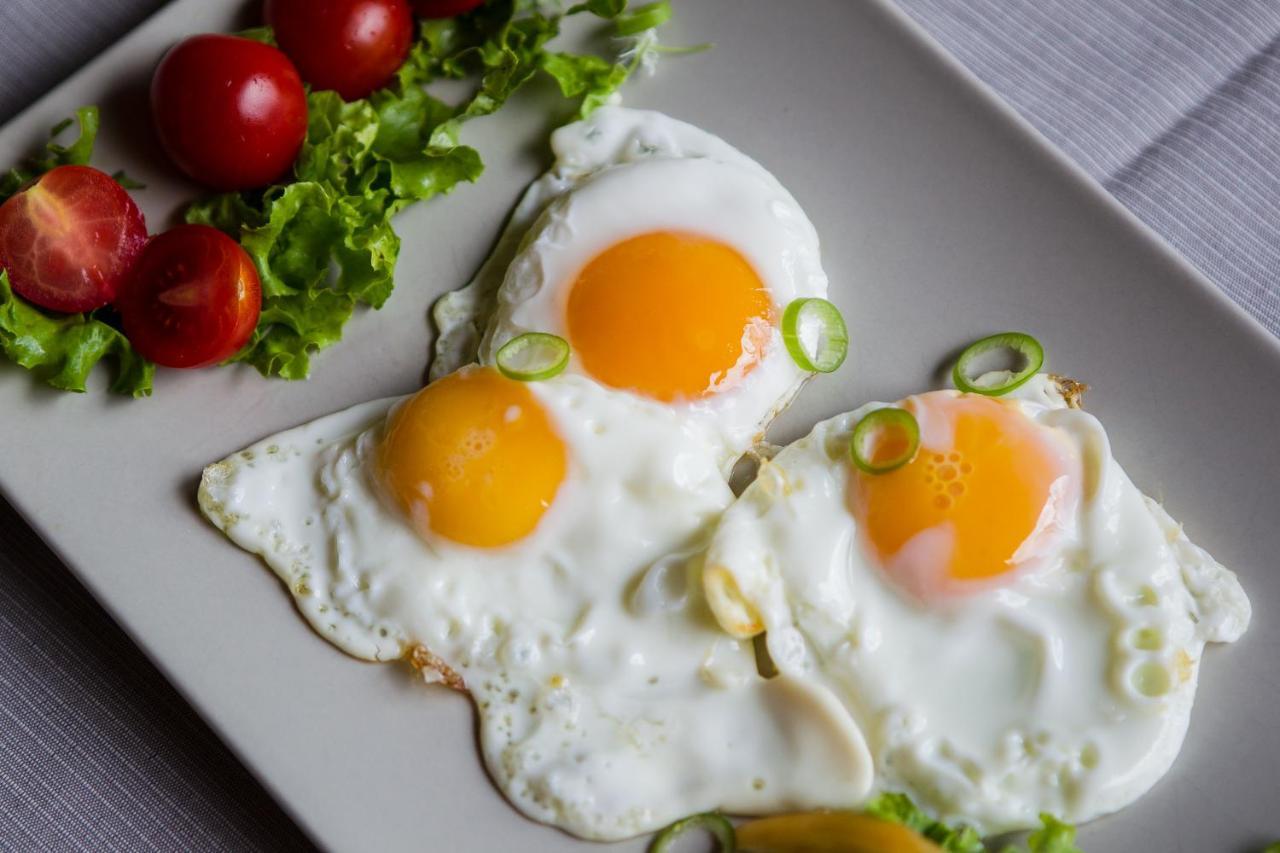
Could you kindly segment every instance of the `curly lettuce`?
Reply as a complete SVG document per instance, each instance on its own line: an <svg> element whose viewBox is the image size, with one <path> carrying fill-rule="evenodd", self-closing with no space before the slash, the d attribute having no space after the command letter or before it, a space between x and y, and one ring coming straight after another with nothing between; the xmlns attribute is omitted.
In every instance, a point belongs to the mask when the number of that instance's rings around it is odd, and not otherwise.
<svg viewBox="0 0 1280 853"><path fill-rule="evenodd" d="M865 806L866 813L880 819L904 825L936 844L949 853L992 853L993 849L988 847L973 827L960 825L950 826L929 816L913 803L907 795L899 793L887 793L879 796ZM1084 853L1075 844L1075 828L1047 814L1041 814L1041 828L1031 833L1026 840L1025 853ZM999 853L1023 853L1023 848L1014 845L999 848Z"/></svg>
<svg viewBox="0 0 1280 853"><path fill-rule="evenodd" d="M67 118L52 128L50 138L41 152L0 176L0 203L5 202L27 184L54 168L66 165L88 165L93 153L100 124L100 115L97 106L85 106L77 110L74 118ZM125 189L141 189L144 185L132 179L123 171L117 171L111 177ZM58 138L74 124L78 128L77 136L66 145L59 143Z"/></svg>
<svg viewBox="0 0 1280 853"><path fill-rule="evenodd" d="M885 821L901 824L930 840L949 853L986 853L986 849L979 834L972 827L962 826L951 827L929 816L916 806L906 794L888 793L879 796L866 805L864 809L867 814Z"/></svg>
<svg viewBox="0 0 1280 853"><path fill-rule="evenodd" d="M99 113L96 107L88 106L77 109L75 119L68 118L56 125L50 132L50 138L41 153L30 158L22 164L9 170L0 179L0 203L6 201L24 186L46 172L63 165L87 165L91 157L99 128ZM67 145L58 144L57 138L74 123L78 124L79 131L77 137Z"/></svg>
<svg viewBox="0 0 1280 853"><path fill-rule="evenodd" d="M59 390L85 392L88 376L95 366L106 357L116 362L116 374L111 386L112 391L137 397L150 396L155 366L137 354L120 331L97 316L98 312L70 315L56 315L45 312L14 295L6 272L0 269L0 350L14 363L31 371L44 382Z"/></svg>

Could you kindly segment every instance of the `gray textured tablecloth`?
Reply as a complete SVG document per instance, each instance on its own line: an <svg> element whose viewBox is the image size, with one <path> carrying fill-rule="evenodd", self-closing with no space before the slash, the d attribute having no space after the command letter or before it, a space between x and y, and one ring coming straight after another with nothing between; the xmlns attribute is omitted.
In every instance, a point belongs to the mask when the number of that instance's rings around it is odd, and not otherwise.
<svg viewBox="0 0 1280 853"><path fill-rule="evenodd" d="M1280 3L1275 0L898 0L907 11L1044 133L1272 331L1280 334L1280 171ZM308 850L306 840L156 671L7 507L0 502L0 850ZM160 5L160 0L0 0L0 121L8 118Z"/></svg>

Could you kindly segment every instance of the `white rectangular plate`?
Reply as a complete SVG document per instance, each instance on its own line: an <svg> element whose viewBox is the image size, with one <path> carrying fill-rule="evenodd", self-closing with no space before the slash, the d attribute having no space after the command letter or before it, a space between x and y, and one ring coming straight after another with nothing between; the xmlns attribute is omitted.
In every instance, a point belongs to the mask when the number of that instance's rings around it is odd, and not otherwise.
<svg viewBox="0 0 1280 853"><path fill-rule="evenodd" d="M1107 424L1117 455L1140 487L1163 500L1196 540L1239 574L1255 605L1255 623L1239 646L1210 652L1187 745L1169 777L1135 806L1084 830L1089 850L1243 850L1280 831L1275 791L1279 764L1280 544L1275 477L1280 470L1280 346L1058 155L889 5L867 0L691 0L678 4L671 42L717 42L711 53L667 60L658 77L628 87L626 103L661 110L715 132L764 164L799 198L823 237L825 265L854 337L849 363L839 374L813 382L773 432L776 441L797 437L815 420L873 399L892 399L940 384L939 367L956 346L995 329L1026 328L1043 338L1055 369L1092 384L1088 405ZM460 696L424 688L400 668L359 664L310 633L271 573L205 524L193 502L200 467L266 435L360 401L410 391L421 382L431 337L426 310L437 295L464 282L483 258L517 195L548 162L547 131L568 116L543 86L524 94L511 108L466 128L489 166L479 184L407 212L396 224L405 241L396 292L385 310L358 315L342 343L321 356L308 383L265 381L248 368L160 374L152 400L48 392L11 365L0 367L0 488L313 837L332 850L565 850L572 840L520 818L489 785L478 759L468 703ZM0 163L10 163L42 140L48 127L83 103L103 106L104 134L94 161L106 169L124 168L149 185L136 195L158 231L193 191L170 171L150 135L144 90L162 50L183 35L238 26L239 0L178 0L0 131Z"/></svg>

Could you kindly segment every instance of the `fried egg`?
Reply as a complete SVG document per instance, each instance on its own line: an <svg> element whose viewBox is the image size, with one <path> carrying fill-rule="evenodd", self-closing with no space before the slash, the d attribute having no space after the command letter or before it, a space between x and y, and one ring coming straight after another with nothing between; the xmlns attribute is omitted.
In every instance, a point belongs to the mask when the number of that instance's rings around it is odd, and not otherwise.
<svg viewBox="0 0 1280 853"><path fill-rule="evenodd" d="M687 813L717 807L750 813L845 804L862 796L871 784L871 762L861 735L828 687L803 679L758 676L750 644L720 632L701 593L699 557L706 533L733 498L720 469L718 440L707 425L640 395L620 394L577 374L526 385L473 365L436 381L412 397L368 403L274 436L205 469L198 498L203 512L238 545L261 556L286 585L300 610L318 634L358 659L410 662L427 677L469 692L478 710L483 758L496 784L525 814L590 839L615 839L651 831Z"/></svg>
<svg viewBox="0 0 1280 853"><path fill-rule="evenodd" d="M552 134L556 165L526 192L493 256L468 288L441 299L434 312L441 333L433 375L444 375L476 352L481 363L492 364L501 345L526 331L548 332L568 340L573 355L568 369L615 390L661 403L714 429L723 448L722 461L727 465L757 440L770 419L788 404L808 376L788 356L778 327L786 305L798 297L824 297L828 289L815 230L794 198L766 169L711 134L658 113L609 106Z"/></svg>
<svg viewBox="0 0 1280 853"><path fill-rule="evenodd" d="M1186 731L1205 643L1235 641L1247 627L1251 608L1235 576L1192 542L1163 509L1134 486L1114 458L1100 420L1070 404L1060 381L1041 374L1006 397L993 398L939 390L902 401L920 425L920 448L911 463L886 474L863 473L850 462L850 431L877 403L826 421L763 465L757 479L723 515L706 556L705 588L719 623L738 639L765 631L769 656L783 675L832 688L864 734L875 765L874 791L905 791L927 810L990 833L1033 826L1042 810L1078 823L1119 809L1146 792L1173 763Z"/></svg>

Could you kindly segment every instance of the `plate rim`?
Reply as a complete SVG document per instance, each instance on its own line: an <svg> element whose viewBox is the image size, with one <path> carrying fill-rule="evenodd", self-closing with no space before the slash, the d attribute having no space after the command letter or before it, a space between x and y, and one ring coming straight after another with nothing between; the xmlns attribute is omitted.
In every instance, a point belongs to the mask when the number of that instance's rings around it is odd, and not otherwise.
<svg viewBox="0 0 1280 853"><path fill-rule="evenodd" d="M892 0L860 0L872 13L884 16L919 51L921 58L938 64L967 90L985 112L981 119L1016 135L1020 146L1054 169L1099 210L1112 217L1109 227L1127 230L1126 239L1137 240L1225 310L1238 331L1270 351L1276 358L1275 370L1280 373L1280 339L1189 261L1163 237L1134 214L946 48L914 18ZM224 725L197 700L188 681L170 667L128 620L113 607L101 591L104 587L64 554L57 537L24 502L14 486L0 479L0 494L39 539L174 689L318 849L328 849L317 825L288 792L270 777L250 750L242 746L235 731ZM48 106L63 90L74 88L128 53L133 43L172 20L179 20L187 7L203 5L211 0L169 0L76 70L0 125L0 150L11 145L19 132L28 133L35 116L48 112ZM35 139L22 139L14 146L18 151L37 143ZM238 8L237 0L214 0Z"/></svg>

